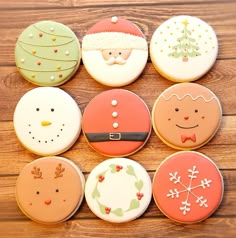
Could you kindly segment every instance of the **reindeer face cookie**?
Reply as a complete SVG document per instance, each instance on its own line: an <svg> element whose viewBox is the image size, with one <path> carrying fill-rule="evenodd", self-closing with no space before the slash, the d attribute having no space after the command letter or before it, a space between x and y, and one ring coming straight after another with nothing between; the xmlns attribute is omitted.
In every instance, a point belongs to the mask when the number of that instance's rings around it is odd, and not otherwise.
<svg viewBox="0 0 236 238"><path fill-rule="evenodd" d="M208 89L200 85L192 83L180 83L182 84L177 84L167 89L159 96L154 105L152 113L152 120L154 129L156 133L164 143L174 148L182 150L188 150L200 147L208 142L216 133L219 127L221 119L222 111L220 103L215 94Z"/></svg>
<svg viewBox="0 0 236 238"><path fill-rule="evenodd" d="M71 96L59 88L47 87L43 87L39 88L36 88L28 92L21 98L16 107L14 115L14 125L17 136L23 145L33 153L45 156L46 155L54 155L62 153L71 147L77 139L81 130L81 113L78 106Z"/></svg>
<svg viewBox="0 0 236 238"><path fill-rule="evenodd" d="M16 187L16 197L19 207L26 216L35 221L42 223L52 224L62 222L70 218L76 211L79 207L82 201L84 193L84 178L82 173L76 165L67 159L60 157L43 157L45 158L38 159L25 166L18 177Z"/></svg>

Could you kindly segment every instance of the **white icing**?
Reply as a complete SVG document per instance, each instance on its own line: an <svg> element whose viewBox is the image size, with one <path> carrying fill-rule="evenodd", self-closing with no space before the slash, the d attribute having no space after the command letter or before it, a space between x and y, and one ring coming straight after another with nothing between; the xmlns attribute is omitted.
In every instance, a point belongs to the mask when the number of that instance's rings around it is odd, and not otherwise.
<svg viewBox="0 0 236 238"><path fill-rule="evenodd" d="M50 76L50 80L52 81L55 80L55 76L51 75L53 76Z"/></svg>
<svg viewBox="0 0 236 238"><path fill-rule="evenodd" d="M51 32L54 32L54 28L52 26L50 29Z"/></svg>
<svg viewBox="0 0 236 238"><path fill-rule="evenodd" d="M112 117L116 118L118 116L118 112L112 112Z"/></svg>
<svg viewBox="0 0 236 238"><path fill-rule="evenodd" d="M90 208L94 213L96 215L102 219L112 222L127 222L135 219L144 213L150 202L151 201L152 193L151 181L149 176L145 169L139 164L137 162L130 160L126 158L116 158L114 159L110 159L103 162L93 169L88 178L86 182L85 189L85 195L87 203ZM111 209L109 214L103 214L99 207L98 202L105 205ZM135 183L143 183L139 192L143 194L142 199L138 200L137 195L139 191L135 185ZM110 167L116 165L122 166L122 168L119 172L115 171L110 171L113 169ZM104 172L104 171L108 171L104 175L104 179L102 182L98 182L98 176ZM133 209L129 210L130 205L131 201L132 201L140 205ZM97 188L100 194L99 198L94 195L94 188L97 183ZM135 175L127 173L127 169L132 167ZM115 211L122 211L122 216L119 216L113 213Z"/></svg>
<svg viewBox="0 0 236 238"><path fill-rule="evenodd" d="M21 63L24 63L25 61L25 59L21 59Z"/></svg>
<svg viewBox="0 0 236 238"><path fill-rule="evenodd" d="M29 38L32 38L33 36L33 34L29 34Z"/></svg>
<svg viewBox="0 0 236 238"><path fill-rule="evenodd" d="M119 125L116 121L114 124L113 122L113 128L115 128L115 129L119 127Z"/></svg>
<svg viewBox="0 0 236 238"><path fill-rule="evenodd" d="M81 127L81 113L77 104L68 94L59 88L47 87L39 87L28 92L21 98L16 107L14 115L14 125L17 136L23 145L35 154L44 155L54 155L62 153L71 147L77 139L80 133ZM42 121L43 124L48 126L41 126ZM51 124L44 122L51 122Z"/></svg>
<svg viewBox="0 0 236 238"><path fill-rule="evenodd" d="M208 24L197 18L188 16L177 16L166 21L157 28L152 37L150 45L150 55L153 63L161 74L169 79L181 82L195 80L199 78L207 72L213 65L216 59L218 51L218 42L214 31ZM177 52L178 54L181 50L184 43L187 47L191 47L185 50L188 54L186 61L184 61L183 56L177 57L170 56ZM187 27L187 38L182 38L184 34L185 24ZM190 57L191 53L195 57Z"/></svg>
<svg viewBox="0 0 236 238"><path fill-rule="evenodd" d="M111 103L112 106L116 106L118 104L117 100L112 100Z"/></svg>
<svg viewBox="0 0 236 238"><path fill-rule="evenodd" d="M111 18L111 22L113 23L117 23L118 19L118 17L114 16Z"/></svg>
<svg viewBox="0 0 236 238"><path fill-rule="evenodd" d="M69 51L65 51L65 55L68 55L66 56L70 55L70 52Z"/></svg>

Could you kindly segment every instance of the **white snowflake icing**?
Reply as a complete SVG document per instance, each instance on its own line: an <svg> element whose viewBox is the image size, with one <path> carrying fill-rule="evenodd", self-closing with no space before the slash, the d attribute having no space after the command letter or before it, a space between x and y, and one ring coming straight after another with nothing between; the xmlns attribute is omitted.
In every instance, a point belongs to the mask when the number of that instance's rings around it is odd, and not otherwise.
<svg viewBox="0 0 236 238"><path fill-rule="evenodd" d="M212 181L206 178L200 181L198 185L193 187L192 188L192 183L193 179L197 179L197 176L199 173L198 169L197 171L195 166L194 165L192 169L188 169L189 185L187 186L181 182L181 176L177 174L179 173L177 172L169 173L170 179L174 184L180 184L183 188L183 190L178 190L177 188L171 189L170 189L168 195L167 193L167 197L174 198L179 198L181 193L186 193L186 199L180 203L182 204L179 208L183 213L185 216L191 209L191 204L189 201L189 196L191 195L195 197L196 199L196 203L201 207L203 207L208 208L207 199L202 196L197 196L194 192L193 190L200 187L203 189L209 188Z"/></svg>

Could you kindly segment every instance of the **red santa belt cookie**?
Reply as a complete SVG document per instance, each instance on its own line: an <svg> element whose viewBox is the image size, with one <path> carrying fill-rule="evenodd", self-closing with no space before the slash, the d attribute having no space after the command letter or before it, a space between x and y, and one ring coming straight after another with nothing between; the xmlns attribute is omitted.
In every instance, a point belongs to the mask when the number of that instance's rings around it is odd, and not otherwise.
<svg viewBox="0 0 236 238"><path fill-rule="evenodd" d="M149 137L151 129L150 114L148 109L144 102L136 95L130 91L119 89L114 89L103 92L90 101L84 112L82 122L82 129L88 142L91 147L100 153L109 156L122 156L134 153L138 150L142 148L147 141Z"/></svg>
<svg viewBox="0 0 236 238"><path fill-rule="evenodd" d="M33 161L24 167L17 180L16 187L16 199L19 207L26 216L37 222L49 224L53 224L65 221L66 220L73 216L79 207L83 199L84 193L84 176L78 167L70 161L61 157L45 157Z"/></svg>
<svg viewBox="0 0 236 238"><path fill-rule="evenodd" d="M184 82L196 80L208 72L213 65L216 59L218 51L218 43L216 35L213 29L205 22L195 17L182 15L184 16L177 16L170 19L161 24L156 30L153 35L150 44L150 54L152 62L159 73L163 76L170 80L180 82Z"/></svg>
<svg viewBox="0 0 236 238"><path fill-rule="evenodd" d="M55 155L66 151L73 145L79 136L81 129L81 118L82 116L79 108L77 104L69 94L58 88L50 87L39 87L41 88L36 88L28 92L21 98L16 107L14 114L14 126L16 134L21 143L29 150L36 154L43 155Z"/></svg>
<svg viewBox="0 0 236 238"><path fill-rule="evenodd" d="M206 156L200 153L189 151L178 152L170 156L165 160L162 163L155 173L153 181L153 194L155 202L161 211L169 218L182 223L190 223L199 222L207 218L214 213L220 204L223 196L223 179L216 165Z"/></svg>
<svg viewBox="0 0 236 238"><path fill-rule="evenodd" d="M88 31L82 42L82 56L84 65L91 76L100 83L105 85L115 87L127 85L136 80L143 70L146 64L148 56L148 46L145 37L138 27L137 27L129 21L119 17L113 17L102 20L91 27Z"/></svg>
<svg viewBox="0 0 236 238"><path fill-rule="evenodd" d="M34 84L44 86L54 86L63 84L73 76L80 64L81 55L80 44L75 34L66 26L60 23L49 21L42 21L34 24L25 29L19 37L17 43L16 42L15 55L16 65L21 75L27 80Z"/></svg>
<svg viewBox="0 0 236 238"><path fill-rule="evenodd" d="M220 125L222 114L221 104L215 94L205 87L194 83L180 83L166 89L157 99L153 107L152 116L152 121L154 129L156 133L164 143L174 148L182 150L188 150L200 147L207 143L216 133Z"/></svg>
<svg viewBox="0 0 236 238"><path fill-rule="evenodd" d="M136 162L126 158L117 158L104 161L94 168L88 177L85 187L85 197L89 207L95 215L107 221L116 223L127 222L135 219L143 214L147 208L151 200L152 195L151 182L149 175L143 167Z"/></svg>

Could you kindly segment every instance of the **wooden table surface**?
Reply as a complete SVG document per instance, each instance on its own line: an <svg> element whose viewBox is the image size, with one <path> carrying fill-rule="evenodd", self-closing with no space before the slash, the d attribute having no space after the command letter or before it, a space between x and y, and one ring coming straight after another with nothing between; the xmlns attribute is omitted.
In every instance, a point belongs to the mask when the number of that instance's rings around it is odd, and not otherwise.
<svg viewBox="0 0 236 238"><path fill-rule="evenodd" d="M0 125L0 237L122 237L208 237L236 237L236 0L195 0L191 1L181 0L138 0L134 1L116 0L42 0L38 1L32 0L0 0ZM121 16L132 21L140 27L145 34L149 43L153 32L163 21L173 16L183 14L192 15L202 19L212 25L218 35L219 43L219 52L217 60L212 69L203 77L195 82L210 88L219 98L223 107L223 119L218 133L208 144L197 150L209 156L219 167L224 179L225 191L222 203L217 211L209 219L197 224L185 225L174 222L165 217L156 206L153 200L145 213L137 220L121 224L112 224L99 219L90 211L84 199L81 207L71 219L61 224L50 226L38 224L25 217L19 209L16 203L14 194L16 179L20 171L26 164L39 157L29 152L20 145L13 130L13 112L18 101L24 93L36 87L23 79L17 71L14 60L14 48L17 38L24 28L35 22L42 20L54 20L62 23L70 27L81 41L89 27L101 19L115 15ZM123 87L136 93L146 102L150 111L157 96L165 89L174 84L158 74L149 60L140 78L130 85ZM60 87L71 95L79 105L82 111L93 97L99 93L109 89L94 81L88 74L82 64L75 76L65 84ZM152 130L151 138L142 150L128 157L142 163L152 178L156 169L163 159L176 151L162 143ZM82 170L86 177L92 169L106 158L93 151L87 144L82 133L72 149L61 155L74 161Z"/></svg>

